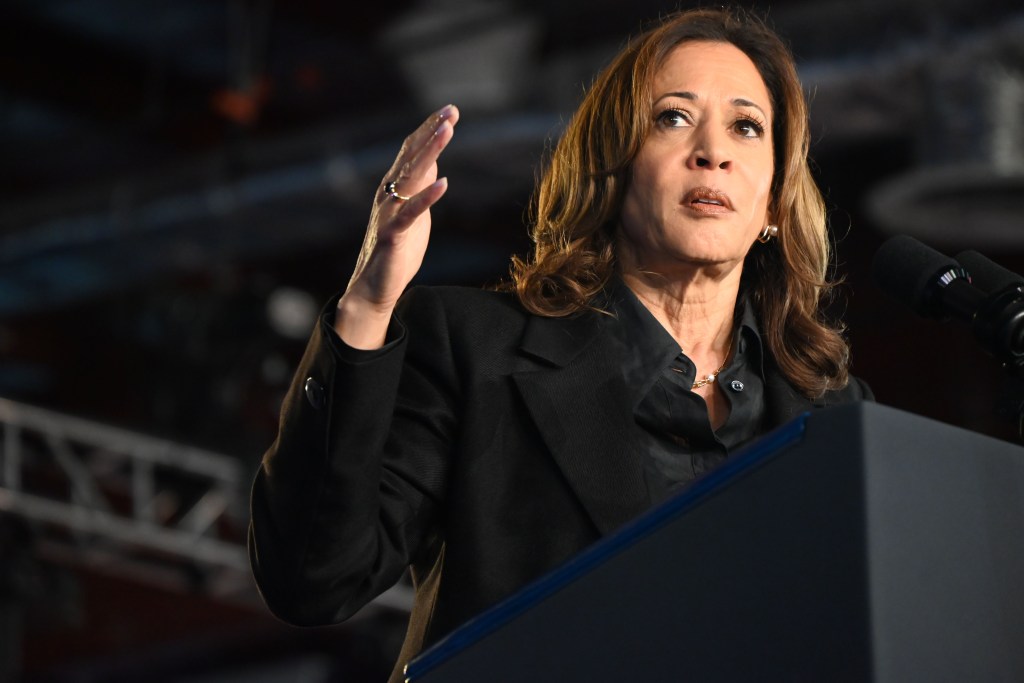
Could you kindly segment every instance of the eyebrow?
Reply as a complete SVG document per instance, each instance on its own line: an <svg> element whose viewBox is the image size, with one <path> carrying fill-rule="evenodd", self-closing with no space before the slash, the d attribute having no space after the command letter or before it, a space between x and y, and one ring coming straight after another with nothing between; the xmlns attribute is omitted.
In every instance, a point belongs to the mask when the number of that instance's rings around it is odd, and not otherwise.
<svg viewBox="0 0 1024 683"><path fill-rule="evenodd" d="M655 102L656 103L668 97L676 97L696 102L700 99L696 94L690 91L681 91L679 92L668 92L659 97ZM770 118L763 108L754 102L744 98L734 98L729 102L735 106L756 108L766 119Z"/></svg>

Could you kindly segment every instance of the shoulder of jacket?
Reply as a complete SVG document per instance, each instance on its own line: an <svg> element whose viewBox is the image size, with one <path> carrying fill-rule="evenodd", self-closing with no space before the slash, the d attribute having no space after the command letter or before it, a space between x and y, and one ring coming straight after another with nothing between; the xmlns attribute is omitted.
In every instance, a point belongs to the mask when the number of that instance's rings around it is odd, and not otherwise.
<svg viewBox="0 0 1024 683"><path fill-rule="evenodd" d="M410 288L403 296L403 308L438 307L448 316L460 316L465 313L475 317L484 317L496 315L509 315L524 317L529 315L521 306L514 294L464 286L429 286L421 285Z"/></svg>
<svg viewBox="0 0 1024 683"><path fill-rule="evenodd" d="M410 332L431 330L452 340L457 338L471 340L474 345L489 339L503 338L506 344L510 337L518 340L529 321L533 316L522 308L514 294L456 286L417 286L407 291L399 305L397 314Z"/></svg>
<svg viewBox="0 0 1024 683"><path fill-rule="evenodd" d="M849 402L860 400L874 400L873 394L870 388L864 380L858 377L851 375L848 380L847 384L841 388L828 391L826 395L828 398L827 403L830 404Z"/></svg>

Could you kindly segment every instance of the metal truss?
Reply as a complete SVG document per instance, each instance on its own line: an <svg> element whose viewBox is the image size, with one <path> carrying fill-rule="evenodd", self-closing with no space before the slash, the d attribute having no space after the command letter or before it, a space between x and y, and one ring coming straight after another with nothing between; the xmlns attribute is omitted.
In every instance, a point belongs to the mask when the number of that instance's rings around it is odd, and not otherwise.
<svg viewBox="0 0 1024 683"><path fill-rule="evenodd" d="M227 601L250 602L257 598L245 547L249 474L239 460L225 455L109 426L0 398L0 514L13 513L32 523L37 551L49 557L181 591L199 591ZM401 583L376 601L376 605L408 610L411 606L411 590Z"/></svg>
<svg viewBox="0 0 1024 683"><path fill-rule="evenodd" d="M0 424L4 430L0 454L0 510L16 514L35 523L37 546L45 553L166 584L199 588L221 597L243 596L252 590L244 542L246 473L237 459L0 398Z"/></svg>

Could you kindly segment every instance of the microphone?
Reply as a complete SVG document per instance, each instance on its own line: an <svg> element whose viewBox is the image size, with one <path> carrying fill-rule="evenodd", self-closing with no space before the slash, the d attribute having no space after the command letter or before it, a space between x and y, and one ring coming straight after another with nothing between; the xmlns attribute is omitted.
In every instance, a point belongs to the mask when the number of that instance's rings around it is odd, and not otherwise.
<svg viewBox="0 0 1024 683"><path fill-rule="evenodd" d="M972 283L972 275L958 262L906 235L897 235L883 244L876 253L872 263L872 274L879 287L892 297L908 305L921 316L943 320L954 317L970 324L977 340L1013 374L1024 379L1024 279L975 252L965 252L961 255L981 276L981 289Z"/></svg>
<svg viewBox="0 0 1024 683"><path fill-rule="evenodd" d="M992 261L977 251L969 250L958 254L955 258L971 275L972 284L989 294L1000 294L1006 291L1017 290L1024 285L1024 277L1017 274Z"/></svg>
<svg viewBox="0 0 1024 683"><path fill-rule="evenodd" d="M952 316L970 323L986 299L983 292L971 284L971 278L967 270L958 262L907 235L897 235L885 242L876 253L872 262L871 271L876 284L890 296L907 305L919 315L924 317L945 320Z"/></svg>

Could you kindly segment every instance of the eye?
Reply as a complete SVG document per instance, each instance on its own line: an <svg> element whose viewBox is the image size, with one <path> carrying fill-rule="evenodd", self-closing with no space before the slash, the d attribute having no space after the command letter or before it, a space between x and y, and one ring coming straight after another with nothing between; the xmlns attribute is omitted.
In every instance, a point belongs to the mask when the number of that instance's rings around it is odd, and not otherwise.
<svg viewBox="0 0 1024 683"><path fill-rule="evenodd" d="M692 122L688 113L678 109L669 108L663 111L656 116L656 122L668 127L682 127L692 125Z"/></svg>
<svg viewBox="0 0 1024 683"><path fill-rule="evenodd" d="M742 137L751 138L759 138L763 136L764 132L764 125L759 121L751 117L742 117L734 123L734 128Z"/></svg>

